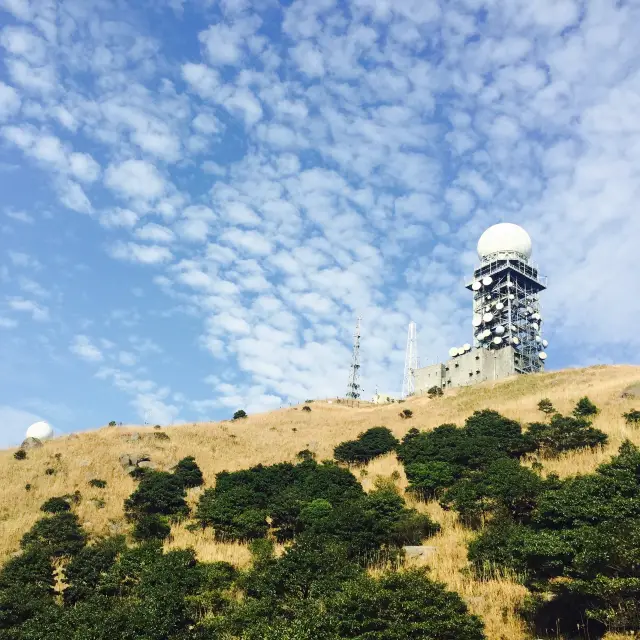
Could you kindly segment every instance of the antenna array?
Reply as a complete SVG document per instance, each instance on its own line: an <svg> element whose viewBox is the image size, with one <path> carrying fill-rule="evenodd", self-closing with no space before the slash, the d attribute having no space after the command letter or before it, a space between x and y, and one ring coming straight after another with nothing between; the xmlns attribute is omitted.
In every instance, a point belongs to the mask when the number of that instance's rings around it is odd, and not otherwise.
<svg viewBox="0 0 640 640"><path fill-rule="evenodd" d="M359 381L360 375L360 350L361 322L362 318L358 317L354 334L354 339L351 364L347 389L346 398L359 399L361 394L361 389Z"/></svg>
<svg viewBox="0 0 640 640"><path fill-rule="evenodd" d="M418 368L417 326L415 322L410 322L408 329L408 334L405 361L401 398L413 395L415 391L415 372Z"/></svg>

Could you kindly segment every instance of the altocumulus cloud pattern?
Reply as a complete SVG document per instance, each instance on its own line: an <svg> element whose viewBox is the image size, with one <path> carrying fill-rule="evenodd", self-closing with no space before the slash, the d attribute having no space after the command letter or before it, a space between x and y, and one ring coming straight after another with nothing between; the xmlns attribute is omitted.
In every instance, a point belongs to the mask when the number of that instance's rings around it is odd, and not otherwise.
<svg viewBox="0 0 640 640"><path fill-rule="evenodd" d="M638 360L640 296L627 296L637 289L640 230L640 46L640 3L636 0L350 0L251 0L0 0L0 180L1 200L0 307L0 442L16 442L27 424L45 418L62 430L146 417L151 423L226 417L240 406L251 412L302 399L344 393L355 315L363 315L362 365L365 396L379 388L400 389L407 322L417 321L423 365L444 358L447 348L468 339L470 299L461 282L475 266L475 242L485 228L498 221L518 222L532 234L535 260L551 279L544 298L545 332L554 346L551 368L599 362Z"/></svg>

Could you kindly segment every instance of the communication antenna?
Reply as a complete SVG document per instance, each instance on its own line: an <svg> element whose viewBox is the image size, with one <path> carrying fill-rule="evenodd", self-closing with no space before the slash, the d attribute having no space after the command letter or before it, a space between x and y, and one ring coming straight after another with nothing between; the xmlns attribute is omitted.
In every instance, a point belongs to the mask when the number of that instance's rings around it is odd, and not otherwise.
<svg viewBox="0 0 640 640"><path fill-rule="evenodd" d="M360 350L361 322L362 318L358 316L354 335L354 339L351 364L347 389L346 398L359 399L361 391L361 388L359 383L360 373Z"/></svg>
<svg viewBox="0 0 640 640"><path fill-rule="evenodd" d="M405 361L401 398L413 395L415 391L415 372L418 368L417 326L415 322L410 322L408 328L408 334Z"/></svg>

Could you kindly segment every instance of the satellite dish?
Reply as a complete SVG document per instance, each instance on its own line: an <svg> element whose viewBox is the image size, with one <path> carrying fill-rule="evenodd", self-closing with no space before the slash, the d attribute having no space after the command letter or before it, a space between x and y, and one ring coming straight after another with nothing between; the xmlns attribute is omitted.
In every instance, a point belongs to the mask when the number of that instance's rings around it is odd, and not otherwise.
<svg viewBox="0 0 640 640"><path fill-rule="evenodd" d="M520 341L518 337L514 336L512 339L512 343L515 345L519 345Z"/></svg>
<svg viewBox="0 0 640 640"><path fill-rule="evenodd" d="M482 279L482 284L485 286L490 286L493 282L493 280L491 276L487 276Z"/></svg>
<svg viewBox="0 0 640 640"><path fill-rule="evenodd" d="M531 316L533 320L540 320L540 314L536 313L535 313Z"/></svg>
<svg viewBox="0 0 640 640"><path fill-rule="evenodd" d="M541 351L539 354L539 358L544 361L547 357L547 354L545 352Z"/></svg>
<svg viewBox="0 0 640 640"><path fill-rule="evenodd" d="M493 338L493 344L496 345L500 345L502 342L502 337L498 336L497 336Z"/></svg>
<svg viewBox="0 0 640 640"><path fill-rule="evenodd" d="M449 351L449 355L450 357L454 357L458 355L458 350L456 347L452 347Z"/></svg>
<svg viewBox="0 0 640 640"><path fill-rule="evenodd" d="M464 355L465 351L464 348L460 347L459 349L458 347L457 354L459 356Z"/></svg>
<svg viewBox="0 0 640 640"><path fill-rule="evenodd" d="M486 305L484 308L485 312L489 312L491 310L491 306L490 305Z"/></svg>
<svg viewBox="0 0 640 640"><path fill-rule="evenodd" d="M496 305L496 309L499 310L503 310L504 308L504 304L502 302L498 302Z"/></svg>
<svg viewBox="0 0 640 640"><path fill-rule="evenodd" d="M533 312L533 311L532 307L527 306L525 310L526 314L532 314Z"/></svg>
<svg viewBox="0 0 640 640"><path fill-rule="evenodd" d="M542 344L544 348L548 347L549 344L547 340L545 338L543 341L542 339Z"/></svg>
<svg viewBox="0 0 640 640"><path fill-rule="evenodd" d="M492 322L494 317L492 313L488 312L486 312L483 316L483 321L486 323Z"/></svg>
<svg viewBox="0 0 640 640"><path fill-rule="evenodd" d="M36 438L39 440L48 440L52 438L54 434L53 429L49 423L45 421L40 421L33 424L27 429L26 434L26 438Z"/></svg>
<svg viewBox="0 0 640 640"><path fill-rule="evenodd" d="M472 285L472 290L474 291L478 291L482 287L482 283L479 281L474 281Z"/></svg>
<svg viewBox="0 0 640 640"><path fill-rule="evenodd" d="M494 332L498 335L503 335L505 332L505 328L501 325L499 325L494 328Z"/></svg>
<svg viewBox="0 0 640 640"><path fill-rule="evenodd" d="M511 288L515 287L515 283L512 282L508 282L507 285L507 287Z"/></svg>
<svg viewBox="0 0 640 640"><path fill-rule="evenodd" d="M475 348L479 348L481 345L481 343L479 339L475 339L474 342L474 346Z"/></svg>
<svg viewBox="0 0 640 640"><path fill-rule="evenodd" d="M515 325L511 325L510 327L510 331L512 332L516 332L517 330L516 326Z"/></svg>
<svg viewBox="0 0 640 640"><path fill-rule="evenodd" d="M531 322L531 328L535 331L537 331L539 329L539 325L537 323L533 322L532 324Z"/></svg>
<svg viewBox="0 0 640 640"><path fill-rule="evenodd" d="M471 349L471 345L469 343L465 343L463 346L463 350L466 352L470 351Z"/></svg>
<svg viewBox="0 0 640 640"><path fill-rule="evenodd" d="M509 296L508 296L510 300L515 300L515 294L509 294Z"/></svg>
<svg viewBox="0 0 640 640"><path fill-rule="evenodd" d="M538 335L535 336L535 340L537 343L541 343L542 341L541 337Z"/></svg>
<svg viewBox="0 0 640 640"><path fill-rule="evenodd" d="M489 329L485 329L482 335L485 339L491 336L491 332Z"/></svg>
<svg viewBox="0 0 640 640"><path fill-rule="evenodd" d="M474 314L473 317L472 323L474 327L479 327L482 323L482 316L479 314Z"/></svg>

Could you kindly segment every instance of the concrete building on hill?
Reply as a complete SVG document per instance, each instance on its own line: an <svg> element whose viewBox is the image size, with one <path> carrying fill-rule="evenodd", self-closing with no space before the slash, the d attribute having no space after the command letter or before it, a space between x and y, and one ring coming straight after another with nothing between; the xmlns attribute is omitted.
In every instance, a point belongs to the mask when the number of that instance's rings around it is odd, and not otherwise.
<svg viewBox="0 0 640 640"><path fill-rule="evenodd" d="M480 237L477 248L480 263L466 287L473 295L473 343L450 349L449 359L445 362L414 370L415 394L424 394L433 386L445 389L466 386L516 375L543 371L547 355L545 350L548 344L541 334L542 319L538 294L546 289L546 279L531 262L532 244L528 233L516 224L500 223L489 228Z"/></svg>

